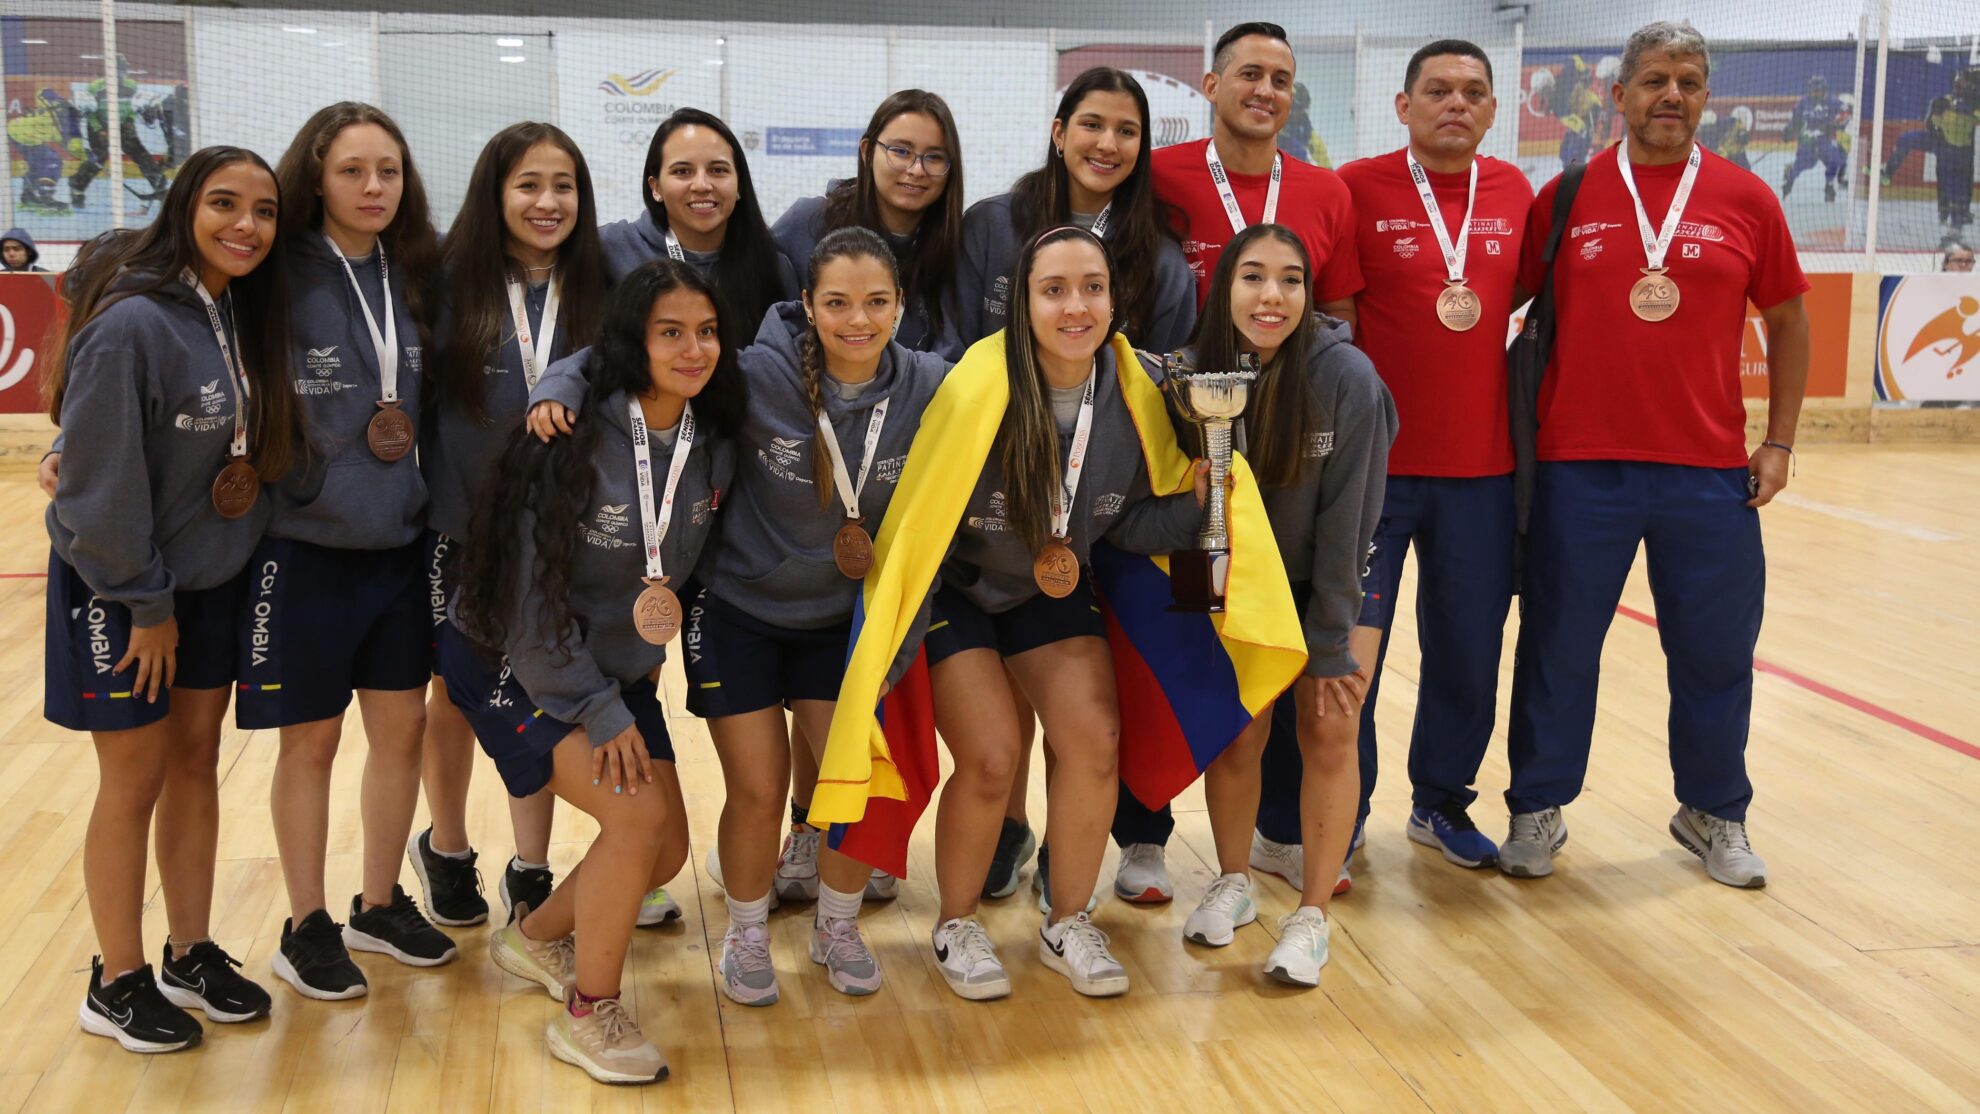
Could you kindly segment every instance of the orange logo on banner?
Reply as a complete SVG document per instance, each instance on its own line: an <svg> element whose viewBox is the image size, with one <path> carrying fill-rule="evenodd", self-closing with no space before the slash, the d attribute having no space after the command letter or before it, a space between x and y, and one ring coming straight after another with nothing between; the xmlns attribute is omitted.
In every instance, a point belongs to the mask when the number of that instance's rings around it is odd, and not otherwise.
<svg viewBox="0 0 1980 1114"><path fill-rule="evenodd" d="M1811 288L1803 297L1810 324L1810 369L1806 398L1843 397L1846 393L1848 348L1852 277L1848 274L1809 274ZM1743 398L1756 399L1768 398L1767 361L1767 340L1763 318L1749 302L1742 348L1741 381Z"/></svg>

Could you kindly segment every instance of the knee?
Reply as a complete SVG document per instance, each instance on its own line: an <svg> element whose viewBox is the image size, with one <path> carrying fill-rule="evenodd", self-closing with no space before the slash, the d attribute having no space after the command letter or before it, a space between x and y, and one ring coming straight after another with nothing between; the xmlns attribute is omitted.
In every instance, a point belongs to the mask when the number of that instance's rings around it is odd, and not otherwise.
<svg viewBox="0 0 1980 1114"><path fill-rule="evenodd" d="M1298 738L1303 763L1308 767L1335 773L1358 768L1358 719L1331 715L1327 720L1312 726L1302 726Z"/></svg>
<svg viewBox="0 0 1980 1114"><path fill-rule="evenodd" d="M999 746L956 758L956 780L971 787L981 797L1002 800L1008 797L1010 787L1014 780L1018 759L1018 752L1015 746Z"/></svg>
<svg viewBox="0 0 1980 1114"><path fill-rule="evenodd" d="M220 740L216 731L212 736L177 740L167 762L166 775L174 782L210 783L216 779Z"/></svg>
<svg viewBox="0 0 1980 1114"><path fill-rule="evenodd" d="M337 756L340 746L340 733L334 729L327 731L308 731L284 736L281 742L277 765L294 771L313 773L327 777Z"/></svg>
<svg viewBox="0 0 1980 1114"><path fill-rule="evenodd" d="M643 793L639 796L615 802L617 806L600 818L601 828L646 856L659 856L667 840L668 830L666 811L657 794Z"/></svg>
<svg viewBox="0 0 1980 1114"><path fill-rule="evenodd" d="M748 818L757 818L773 815L781 816L785 808L788 789L788 780L770 778L757 771L746 777L734 779L725 784L725 810L733 810L736 815Z"/></svg>
<svg viewBox="0 0 1980 1114"><path fill-rule="evenodd" d="M1119 728L1117 723L1096 720L1065 734L1075 741L1058 747L1056 754L1058 771L1083 779L1098 781L1114 781L1118 775Z"/></svg>
<svg viewBox="0 0 1980 1114"><path fill-rule="evenodd" d="M670 811L664 821L658 835L655 861L650 887L661 886L677 876L685 865L689 851L689 838L685 817L677 811Z"/></svg>
<svg viewBox="0 0 1980 1114"><path fill-rule="evenodd" d="M122 767L117 769L105 768L100 773L97 794L97 807L121 813L148 813L160 797L166 778L166 764L160 761L143 768Z"/></svg>

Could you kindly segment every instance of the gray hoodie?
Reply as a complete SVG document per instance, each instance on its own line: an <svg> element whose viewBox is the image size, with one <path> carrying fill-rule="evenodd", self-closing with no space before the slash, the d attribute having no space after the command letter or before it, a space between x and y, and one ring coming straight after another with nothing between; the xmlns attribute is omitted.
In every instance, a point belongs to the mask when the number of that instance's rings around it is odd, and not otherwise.
<svg viewBox="0 0 1980 1114"><path fill-rule="evenodd" d="M792 204L773 226L771 232L801 289L808 273L810 257L817 243L826 233L825 222L826 196L802 198ZM957 315L953 305L946 314L944 328L939 335L933 334L924 308L910 305L898 325L893 341L910 350L937 352L952 363L959 358L965 346L956 333ZM915 234L899 234L877 229L895 254L897 263L905 268L907 253L913 249ZM828 191L839 184L828 182Z"/></svg>
<svg viewBox="0 0 1980 1114"><path fill-rule="evenodd" d="M957 264L958 331L965 346L1006 326L1011 283L1021 248L1012 210L1012 194L1007 193L976 202L964 216L962 257ZM1155 284L1151 319L1142 336L1128 336L1138 348L1166 354L1187 342L1197 318L1196 282L1178 243L1163 235L1152 280Z"/></svg>
<svg viewBox="0 0 1980 1114"><path fill-rule="evenodd" d="M211 503L211 485L228 459L237 389L218 350L207 314L190 288L174 281L150 296L126 296L108 307L69 341L68 382L60 414L63 431L76 433L75 450L65 454L45 521L55 552L77 572L95 595L129 606L136 626L151 627L173 617L173 591L214 588L242 569L269 520L269 500L263 497L240 519L222 519ZM228 319L225 295L220 300L223 328Z"/></svg>
<svg viewBox="0 0 1980 1114"><path fill-rule="evenodd" d="M1263 498L1290 582L1312 584L1312 595L1302 620L1309 654L1307 676L1338 677L1354 672L1360 665L1348 650L1348 638L1362 607L1361 583L1383 507L1389 449L1399 425L1392 398L1367 356L1351 344L1348 324L1323 315L1304 371L1318 424L1307 433L1306 464L1294 485L1264 490ZM1153 377L1161 379L1159 360L1143 358ZM1194 433L1184 443L1200 452ZM1243 427L1237 431L1239 448L1243 449Z"/></svg>
<svg viewBox="0 0 1980 1114"><path fill-rule="evenodd" d="M611 283L615 285L639 266L654 259L667 257L666 232L655 222L649 210L633 220L622 220L599 226L599 232ZM684 260L711 277L721 258L721 251L699 252L683 249ZM779 259L779 282L787 298L797 298L799 287L798 281L787 260Z"/></svg>
<svg viewBox="0 0 1980 1114"><path fill-rule="evenodd" d="M567 633L567 652L556 649L556 633L535 628L536 609L530 599L518 600L510 616L506 652L517 681L546 714L584 728L594 746L604 744L635 722L620 693L649 675L665 660L664 648L648 643L636 632L632 614L645 571L641 515L626 394L614 393L592 419L605 424L590 461L593 491L581 518L571 525L580 535L569 576L569 609L577 631ZM694 572L735 467L735 447L704 424L698 428L675 498L672 521L662 545L662 563L671 588L678 592ZM518 511L510 543L522 547L518 566L534 582L538 568L529 510ZM656 431L651 440L657 511L672 458L674 431Z"/></svg>
<svg viewBox="0 0 1980 1114"><path fill-rule="evenodd" d="M1073 501L1068 544L1083 567L1088 565L1092 542L1101 537L1129 552L1159 554L1193 545L1202 512L1192 493L1155 498L1149 483L1143 452L1116 375L1110 344L1099 351L1093 421L1081 479ZM1039 593L1033 574L1035 556L1005 519L1001 452L993 445L940 574L942 582L959 590L977 607L989 613L1008 611ZM1061 467L1070 451L1070 436L1060 437Z"/></svg>
<svg viewBox="0 0 1980 1114"><path fill-rule="evenodd" d="M414 453L388 464L372 453L366 438L368 424L379 409L381 385L377 358L363 312L344 268L321 235L311 232L290 243L292 355L296 394L310 451L309 466L277 486L268 534L336 549L379 550L407 545L416 540L424 526L428 492ZM393 264L390 310L397 318L397 342L401 350L397 386L401 407L416 429L420 428L423 360L421 337L404 299L404 270ZM383 335L387 308L376 253L349 261Z"/></svg>
<svg viewBox="0 0 1980 1114"><path fill-rule="evenodd" d="M752 346L739 355L750 399L740 437L736 489L726 504L721 542L708 582L717 596L762 622L789 629L819 629L846 621L852 615L861 584L839 572L832 558L832 539L844 522L844 505L834 490L822 509L813 479L815 420L802 385L800 342L807 326L801 303L786 302L771 309ZM950 366L938 354L913 352L891 342L873 379L851 400L825 384L824 403L853 481L857 482L873 407L885 399L889 405L860 503L868 533L876 537L922 415Z"/></svg>
<svg viewBox="0 0 1980 1114"><path fill-rule="evenodd" d="M436 406L430 434L421 443L420 460L430 494L429 522L433 529L465 542L475 499L492 474L505 447L523 424L528 402L527 380L505 293L502 341L484 364L482 378L485 421L476 422L465 402L447 399ZM548 289L548 282L526 288L525 301L532 337L541 340L542 316ZM570 350L566 334L560 324L551 353L538 352L538 359L548 361ZM443 349L452 323L445 314L435 334L436 349Z"/></svg>

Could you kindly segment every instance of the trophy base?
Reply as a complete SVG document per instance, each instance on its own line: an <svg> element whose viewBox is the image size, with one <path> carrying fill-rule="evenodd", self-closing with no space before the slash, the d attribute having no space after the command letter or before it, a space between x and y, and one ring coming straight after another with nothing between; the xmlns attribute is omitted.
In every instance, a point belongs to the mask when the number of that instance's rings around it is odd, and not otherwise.
<svg viewBox="0 0 1980 1114"><path fill-rule="evenodd" d="M1225 589L1229 557L1228 550L1189 549L1173 552L1168 559L1173 601L1167 610L1177 612L1202 613L1222 613L1225 609Z"/></svg>

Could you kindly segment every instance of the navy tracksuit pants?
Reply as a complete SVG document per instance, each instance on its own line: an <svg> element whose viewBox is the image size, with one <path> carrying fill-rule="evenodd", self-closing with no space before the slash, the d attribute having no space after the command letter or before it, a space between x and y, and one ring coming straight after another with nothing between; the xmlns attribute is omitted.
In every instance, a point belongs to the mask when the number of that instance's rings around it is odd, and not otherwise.
<svg viewBox="0 0 1980 1114"><path fill-rule="evenodd" d="M1374 712L1398 587L1412 543L1418 560L1417 618L1421 653L1417 707L1408 760L1413 802L1418 806L1468 805L1477 797L1472 787L1492 735L1503 630L1513 588L1514 518L1511 476L1473 478L1390 476L1367 575L1360 625L1380 627L1385 633L1360 727L1360 816L1365 818L1378 773ZM1300 843L1299 796L1303 766L1297 741L1294 701L1282 698L1275 709L1271 735L1263 757L1263 789L1257 827L1266 838L1283 843ZM1117 843L1165 842L1173 824L1166 811L1154 814L1123 793L1113 830Z"/></svg>
<svg viewBox="0 0 1980 1114"><path fill-rule="evenodd" d="M1536 811L1574 801L1583 786L1595 725L1601 649L1640 543L1645 548L1669 688L1668 744L1678 801L1723 819L1743 822L1752 793L1744 762L1753 686L1753 655L1764 611L1765 569L1758 512L1746 506L1748 473L1744 468L1714 469L1642 462L1590 461L1540 464L1530 527L1509 736L1511 784L1505 798L1512 813Z"/></svg>

